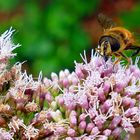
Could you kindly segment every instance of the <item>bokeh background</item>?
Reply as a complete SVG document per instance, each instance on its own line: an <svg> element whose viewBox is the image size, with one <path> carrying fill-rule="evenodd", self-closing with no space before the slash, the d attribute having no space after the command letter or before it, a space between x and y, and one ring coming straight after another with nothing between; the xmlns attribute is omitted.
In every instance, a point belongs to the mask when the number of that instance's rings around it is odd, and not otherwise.
<svg viewBox="0 0 140 140"><path fill-rule="evenodd" d="M123 26L127 28L133 32L140 41L140 0L0 0L0 34L12 26L15 31L13 39L15 43L20 43L22 46L14 51L19 54L12 60L12 64L18 61L22 62L26 60L28 61L23 64L23 69L26 69L28 73L32 73L36 77L41 69L44 75L49 76L52 71L57 73L62 69L68 68L71 72L74 68L74 60L81 62L80 53L83 53L83 50L86 50L88 56L90 53L91 49L97 46L98 39L102 32L102 28L100 26L97 21L97 17L98 13L103 13L108 16L112 18L118 25ZM139 130L138 129L135 135L131 136L131 140L140 140Z"/></svg>
<svg viewBox="0 0 140 140"><path fill-rule="evenodd" d="M0 0L0 31L1 33L6 30L12 26L16 30L13 39L15 43L19 43L23 46L15 50L18 54L14 60L13 58L13 63L17 61L22 62L26 60L28 61L23 65L26 70L36 76L37 76L41 69L44 74L49 76L52 71L58 72L62 69L67 68L70 70L74 70L74 60L81 61L80 55L85 49L88 55L91 49L97 46L98 39L102 32L102 29L97 21L97 17L98 13L103 13L112 18L118 25L123 26L131 30L138 35L140 39L140 0L88 0L26 0Z"/></svg>

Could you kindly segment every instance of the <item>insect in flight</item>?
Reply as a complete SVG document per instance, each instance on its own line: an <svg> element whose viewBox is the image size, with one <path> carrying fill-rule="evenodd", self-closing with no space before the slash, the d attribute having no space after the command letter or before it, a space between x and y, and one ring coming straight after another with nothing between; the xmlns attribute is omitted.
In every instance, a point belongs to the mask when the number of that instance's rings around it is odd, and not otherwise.
<svg viewBox="0 0 140 140"><path fill-rule="evenodd" d="M140 52L140 45L139 47L136 43L136 40L133 34L128 30L123 27L116 26L116 25L111 19L106 16L102 14L99 14L98 17L98 21L103 28L104 29L103 33L99 39L98 46L98 48L96 49L104 58L106 61L108 58L108 57L113 55L117 57L118 58L115 62L114 64L118 63L121 58L125 58L130 64L130 58L129 58L122 52L125 50L133 50L133 52L131 56L132 57L136 55Z"/></svg>

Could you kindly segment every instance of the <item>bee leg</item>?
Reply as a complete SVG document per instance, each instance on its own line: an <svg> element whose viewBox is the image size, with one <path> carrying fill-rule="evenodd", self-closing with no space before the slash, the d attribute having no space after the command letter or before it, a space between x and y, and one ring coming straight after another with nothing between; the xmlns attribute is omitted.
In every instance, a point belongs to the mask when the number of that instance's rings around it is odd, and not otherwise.
<svg viewBox="0 0 140 140"><path fill-rule="evenodd" d="M133 50L135 52L133 53L132 53L131 57L135 56L136 55L140 52L140 46L133 45L135 46L130 46L127 48L125 49L128 50Z"/></svg>
<svg viewBox="0 0 140 140"><path fill-rule="evenodd" d="M103 57L106 63L106 61L107 61L109 57L107 56L103 56Z"/></svg>
<svg viewBox="0 0 140 140"><path fill-rule="evenodd" d="M132 64L131 58L129 58L123 54L124 53L119 52L120 55L127 60L128 64Z"/></svg>
<svg viewBox="0 0 140 140"><path fill-rule="evenodd" d="M114 62L113 67L120 62L120 61L122 57L123 56L118 55L117 57L119 58Z"/></svg>
<svg viewBox="0 0 140 140"><path fill-rule="evenodd" d="M113 65L113 71L115 71L115 67L120 61L122 57L123 56L118 55L114 55L117 57L117 61L116 59Z"/></svg>

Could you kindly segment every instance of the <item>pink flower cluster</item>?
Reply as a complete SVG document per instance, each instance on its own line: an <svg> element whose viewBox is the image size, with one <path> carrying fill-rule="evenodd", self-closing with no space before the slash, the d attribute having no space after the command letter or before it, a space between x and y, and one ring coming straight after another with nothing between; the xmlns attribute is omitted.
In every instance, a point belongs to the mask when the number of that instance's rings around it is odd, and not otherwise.
<svg viewBox="0 0 140 140"><path fill-rule="evenodd" d="M139 58L137 58L135 64L127 66L123 66L119 63L114 65L110 58L106 63L103 58L95 53L94 56L92 53L90 62L87 62L86 56L85 54L83 59L84 63L79 63L75 62L75 71L70 74L69 70L60 71L58 75L54 73L51 74L51 79L46 78L42 78L42 73L39 74L39 78L35 81L31 75L21 71L21 63L18 63L9 69L8 66L8 60L15 55L11 52L20 45L13 45L11 41L11 35L13 31L9 30L0 36L0 139L5 140L11 140L15 139L26 140L36 140L40 139L57 140L63 139L66 140L113 140L122 139L127 140L129 139L129 135L135 133L135 128L140 125L140 70L137 65L138 65Z"/></svg>

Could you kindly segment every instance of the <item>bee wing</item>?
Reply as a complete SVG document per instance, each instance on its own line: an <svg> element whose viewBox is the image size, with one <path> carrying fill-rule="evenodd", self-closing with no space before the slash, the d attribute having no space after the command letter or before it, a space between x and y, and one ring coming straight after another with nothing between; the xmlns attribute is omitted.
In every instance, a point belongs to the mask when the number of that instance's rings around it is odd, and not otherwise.
<svg viewBox="0 0 140 140"><path fill-rule="evenodd" d="M116 23L110 18L101 13L100 13L97 18L97 19L101 26L105 29L109 29L116 26Z"/></svg>

